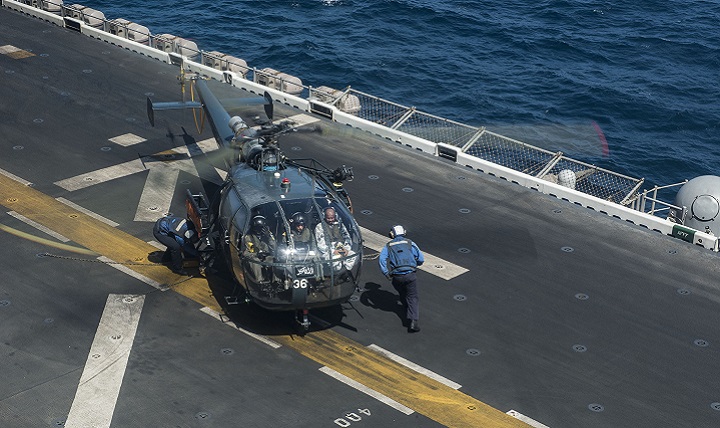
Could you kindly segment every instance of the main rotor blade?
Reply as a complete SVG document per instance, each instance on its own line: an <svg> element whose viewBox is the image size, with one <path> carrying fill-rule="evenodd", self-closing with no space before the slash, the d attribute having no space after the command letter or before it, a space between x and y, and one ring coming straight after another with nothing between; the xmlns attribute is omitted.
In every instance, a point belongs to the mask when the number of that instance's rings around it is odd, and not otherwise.
<svg viewBox="0 0 720 428"><path fill-rule="evenodd" d="M219 99L222 106L229 110L229 109L245 107L245 106L260 105L266 104L267 101L263 98L258 97L248 98L241 98L235 98Z"/></svg>
<svg viewBox="0 0 720 428"><path fill-rule="evenodd" d="M227 110L249 106L258 105L264 105L265 114L271 121L273 117L273 101L267 90L263 97L239 98L233 98L219 99L220 104Z"/></svg>
<svg viewBox="0 0 720 428"><path fill-rule="evenodd" d="M265 113L269 120L273 121L273 117L274 109L273 100L269 93L266 90L264 93L264 98L266 102L264 106Z"/></svg>

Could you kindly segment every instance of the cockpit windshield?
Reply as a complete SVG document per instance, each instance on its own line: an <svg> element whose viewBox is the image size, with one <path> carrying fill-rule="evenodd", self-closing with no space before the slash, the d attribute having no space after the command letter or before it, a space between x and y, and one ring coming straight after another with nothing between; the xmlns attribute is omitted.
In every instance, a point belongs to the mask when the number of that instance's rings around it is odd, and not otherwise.
<svg viewBox="0 0 720 428"><path fill-rule="evenodd" d="M287 288L291 284L300 281L309 288L356 280L359 271L361 251L360 233L354 220L345 205L337 201L321 197L275 201L259 205L251 209L248 223L243 235L243 247L242 256L246 271L254 278L247 278L258 284L268 283Z"/></svg>

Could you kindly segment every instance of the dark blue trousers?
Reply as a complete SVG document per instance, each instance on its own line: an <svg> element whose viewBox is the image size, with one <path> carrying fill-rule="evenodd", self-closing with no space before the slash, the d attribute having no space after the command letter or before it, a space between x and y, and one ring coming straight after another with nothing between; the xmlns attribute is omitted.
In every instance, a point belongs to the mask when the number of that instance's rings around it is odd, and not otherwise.
<svg viewBox="0 0 720 428"><path fill-rule="evenodd" d="M392 284L398 293L403 304L406 308L407 312L407 318L410 320L419 320L419 297L417 289L417 280L415 271L402 275L394 275L392 278Z"/></svg>

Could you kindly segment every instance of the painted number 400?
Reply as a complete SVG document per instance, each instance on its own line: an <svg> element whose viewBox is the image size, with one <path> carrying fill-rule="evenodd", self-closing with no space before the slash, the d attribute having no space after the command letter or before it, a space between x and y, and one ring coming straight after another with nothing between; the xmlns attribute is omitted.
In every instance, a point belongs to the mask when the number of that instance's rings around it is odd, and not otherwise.
<svg viewBox="0 0 720 428"><path fill-rule="evenodd" d="M369 409L358 409L357 413L355 412L350 412L345 414L344 417L338 418L334 420L335 424L341 427L347 427L351 426L353 422L358 422L362 420L362 416L359 415L362 414L368 416L372 415Z"/></svg>

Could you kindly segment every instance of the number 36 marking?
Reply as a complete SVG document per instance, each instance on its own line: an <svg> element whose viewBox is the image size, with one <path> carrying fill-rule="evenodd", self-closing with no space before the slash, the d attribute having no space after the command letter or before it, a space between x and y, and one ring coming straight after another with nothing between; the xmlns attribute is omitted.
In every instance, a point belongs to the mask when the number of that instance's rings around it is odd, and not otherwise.
<svg viewBox="0 0 720 428"><path fill-rule="evenodd" d="M308 279L304 278L302 279L294 279L293 282L293 288L298 289L304 289L308 287Z"/></svg>

